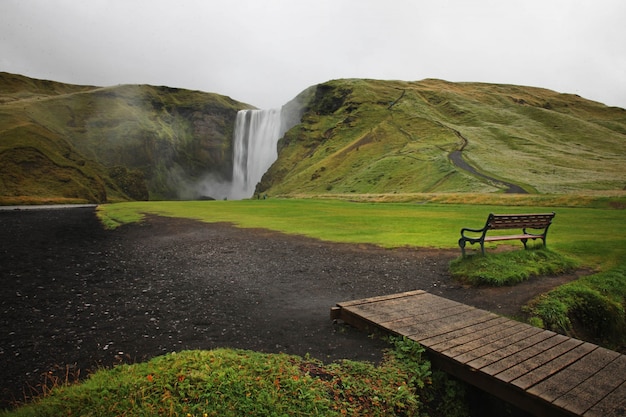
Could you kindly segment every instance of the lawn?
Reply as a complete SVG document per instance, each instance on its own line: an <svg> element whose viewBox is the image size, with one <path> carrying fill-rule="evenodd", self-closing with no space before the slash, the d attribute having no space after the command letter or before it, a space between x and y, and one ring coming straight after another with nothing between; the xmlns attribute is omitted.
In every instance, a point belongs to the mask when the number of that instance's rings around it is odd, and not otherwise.
<svg viewBox="0 0 626 417"><path fill-rule="evenodd" d="M457 248L461 227L482 227L489 213L557 212L547 239L549 248L580 260L582 264L592 268L607 269L617 266L626 258L626 215L624 210L577 207L480 205L457 204L373 203L337 200L289 199L270 199L266 200L222 201L190 201L136 202L99 206L100 217L111 227L131 221L139 220L143 215L148 214L195 219L206 222L228 222L240 227L269 229L286 233L303 235L324 240L351 243L369 243L389 248L402 247ZM487 251L495 246L486 245Z"/></svg>

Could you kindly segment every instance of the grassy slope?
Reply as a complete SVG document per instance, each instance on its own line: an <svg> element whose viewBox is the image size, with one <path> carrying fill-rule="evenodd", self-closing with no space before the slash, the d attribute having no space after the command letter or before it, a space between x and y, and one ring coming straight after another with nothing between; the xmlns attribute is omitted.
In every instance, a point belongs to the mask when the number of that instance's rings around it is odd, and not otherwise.
<svg viewBox="0 0 626 417"><path fill-rule="evenodd" d="M610 107L574 96L537 88L475 83L453 83L437 80L414 82L363 80L333 80L320 85L301 123L286 134L280 145L279 159L264 179L263 188L272 195L295 194L317 195L332 193L495 192L500 186L453 167L447 154L464 146L464 159L481 172L491 177L518 184L530 192L555 193L624 191L626 179L623 163L626 153L626 110Z"/></svg>
<svg viewBox="0 0 626 417"><path fill-rule="evenodd" d="M622 168L626 152L626 110L608 107L579 97L537 88L477 83L453 83L437 80L412 82L351 79L331 81L304 91L309 106L300 123L281 140L279 158L264 178L259 189L272 195L383 194L459 192L486 193L502 191L502 185L453 166L448 157L451 151L462 149L464 159L485 176L517 184L532 193L624 193L626 173ZM231 175L231 141L235 112L247 106L220 95L152 86L123 86L104 88L69 85L0 73L0 156L3 168L0 172L0 194L4 200L29 195L32 199L58 197L100 202L104 192L110 200L141 197L149 192L151 199L197 198L187 186L209 172L221 178ZM116 166L125 168L112 176L111 169ZM43 185L37 183L42 176L48 179Z"/></svg>
<svg viewBox="0 0 626 417"><path fill-rule="evenodd" d="M0 72L0 192L3 202L10 203L35 202L95 202L106 201L107 187L104 182L107 178L105 170L95 162L85 160L83 156L77 153L71 144L40 123L33 123L28 114L28 108L37 103L64 96L92 90L95 87L70 85L35 79ZM123 193L117 187L111 187L108 191L113 197L124 198Z"/></svg>
<svg viewBox="0 0 626 417"><path fill-rule="evenodd" d="M142 86L121 86L106 88L75 86L0 73L0 157L4 168L0 170L0 194L5 202L17 199L70 198L98 202L121 199L138 198L137 183L145 180L144 189L154 198L177 198L186 183L191 182L210 172L219 175L230 175L231 167L230 147L235 115L238 110L248 106L220 95L164 87ZM110 171L115 167L125 167L114 175ZM46 178L45 185L40 183L40 178Z"/></svg>

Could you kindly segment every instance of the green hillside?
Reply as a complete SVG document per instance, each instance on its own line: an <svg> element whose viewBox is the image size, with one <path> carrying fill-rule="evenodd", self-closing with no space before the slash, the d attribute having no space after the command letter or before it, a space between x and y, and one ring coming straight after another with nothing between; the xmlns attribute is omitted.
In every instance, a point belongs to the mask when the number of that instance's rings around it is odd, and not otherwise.
<svg viewBox="0 0 626 417"><path fill-rule="evenodd" d="M493 193L590 194L613 195L626 193L626 110L540 88L478 83L454 83L432 79L415 82L346 79L331 81L308 88L291 103L304 103L305 111L300 122L279 141L279 157L257 187L257 192L277 196L409 195L413 193ZM232 174L232 137L237 110L252 107L217 94L147 85L124 85L112 87L75 86L0 72L0 204L55 202L95 202L154 199L190 199L207 197L195 186L207 178L228 183Z"/></svg>
<svg viewBox="0 0 626 417"><path fill-rule="evenodd" d="M97 202L128 200L194 198L192 184L208 175L219 178L232 175L231 137L237 110L251 107L220 95L180 89L142 85L125 85L105 88L69 85L0 72L0 203L10 204L52 201Z"/></svg>
<svg viewBox="0 0 626 417"><path fill-rule="evenodd" d="M622 193L626 186L626 110L583 99L578 96L537 88L478 83L454 83L432 79L414 82L345 79L326 82L307 92L308 106L300 124L289 131L279 143L279 159L264 177L257 191L274 195L309 195L466 192L485 193L511 191L535 193ZM455 165L453 158L461 159Z"/></svg>

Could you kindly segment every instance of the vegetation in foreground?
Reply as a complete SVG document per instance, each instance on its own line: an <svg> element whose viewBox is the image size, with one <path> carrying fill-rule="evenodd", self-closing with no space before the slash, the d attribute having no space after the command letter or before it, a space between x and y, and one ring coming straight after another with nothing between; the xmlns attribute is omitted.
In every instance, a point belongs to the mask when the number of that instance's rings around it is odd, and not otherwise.
<svg viewBox="0 0 626 417"><path fill-rule="evenodd" d="M523 308L528 323L543 328L620 351L626 352L626 264L621 264L606 271L582 277L554 289L535 298ZM578 265L577 261L547 249L540 248L529 250L521 250L491 254L485 257L478 255L466 258L459 257L451 262L450 269L453 276L462 281L477 286L483 285L490 286L515 285L533 276L546 275L556 275L575 269Z"/></svg>
<svg viewBox="0 0 626 417"><path fill-rule="evenodd" d="M186 351L164 355L143 363L117 366L110 370L99 370L83 383L59 386L34 403L10 412L0 413L6 417L78 415L103 416L260 416L418 416L422 415L454 417L468 415L463 386L439 372L433 372L428 361L423 358L423 347L407 339L393 339L394 347L387 352L382 363L378 366L365 362L343 361L325 365L313 359L281 354L266 354L242 350L219 349L210 351Z"/></svg>

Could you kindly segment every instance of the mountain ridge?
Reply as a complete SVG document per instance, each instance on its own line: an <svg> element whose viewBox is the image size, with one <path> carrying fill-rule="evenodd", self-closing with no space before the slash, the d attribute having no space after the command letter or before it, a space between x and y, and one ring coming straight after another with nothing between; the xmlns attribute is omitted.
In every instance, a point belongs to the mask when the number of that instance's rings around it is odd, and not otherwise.
<svg viewBox="0 0 626 417"><path fill-rule="evenodd" d="M468 82L456 83L435 79L416 81L357 79L341 79L310 86L291 101L303 107L301 120L278 141L278 157L257 186L256 195L285 196L432 193L498 193L508 191L531 193L620 193L626 189L626 110L579 97L537 87ZM130 200L211 198L198 192L197 184L228 182L232 173L232 141L235 117L239 110L255 108L222 95L162 86L126 85L108 87L78 86L0 72L0 205L54 201L101 202Z"/></svg>

